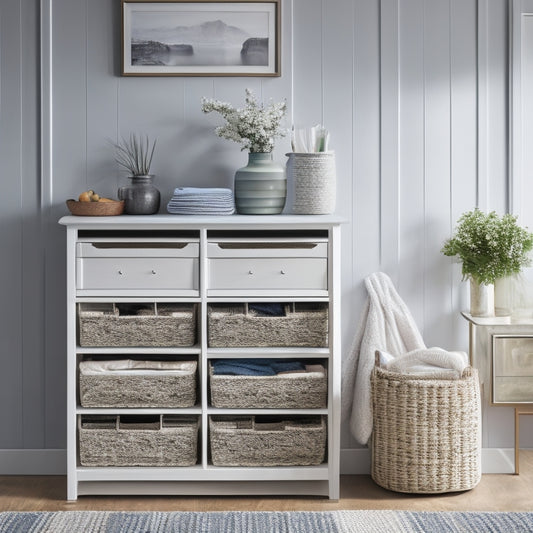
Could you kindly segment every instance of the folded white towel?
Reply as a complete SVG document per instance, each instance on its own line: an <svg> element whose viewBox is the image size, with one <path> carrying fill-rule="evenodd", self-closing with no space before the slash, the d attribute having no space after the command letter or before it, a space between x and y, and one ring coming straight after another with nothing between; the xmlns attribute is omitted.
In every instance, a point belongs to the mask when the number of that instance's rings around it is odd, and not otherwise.
<svg viewBox="0 0 533 533"><path fill-rule="evenodd" d="M435 347L424 349L417 349L407 353L396 356L382 351L379 351L381 366L389 371L406 374L423 375L432 379L457 379L461 377L464 370L468 365L468 357L465 352L451 351L447 351L441 348Z"/></svg>

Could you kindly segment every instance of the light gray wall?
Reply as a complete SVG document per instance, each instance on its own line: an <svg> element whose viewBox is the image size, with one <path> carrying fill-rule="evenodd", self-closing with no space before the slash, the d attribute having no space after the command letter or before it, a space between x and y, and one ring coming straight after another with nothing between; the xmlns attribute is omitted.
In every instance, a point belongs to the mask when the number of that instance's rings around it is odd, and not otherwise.
<svg viewBox="0 0 533 533"><path fill-rule="evenodd" d="M0 376L0 449L65 448L65 342L64 235L56 220L67 213L64 201L90 187L112 197L124 179L114 165L108 140L137 131L159 137L154 169L165 205L175 185L230 186L235 169L247 159L237 145L217 138L212 131L216 118L200 113L200 96L211 96L240 104L247 86L264 100L287 98L292 121L298 125L324 124L332 133L332 145L338 155L338 213L350 221L343 232L343 346L347 353L365 296L363 278L378 269L389 273L412 312L428 345L467 350L467 327L458 314L466 305L466 285L460 282L460 269L439 253L459 214L475 206L504 212L508 204L507 162L508 74L507 0L283 0L282 71L281 78L120 78L120 8L116 0L42 0L45 27L43 55L43 81L51 81L51 101L45 89L43 112L51 109L51 136L43 136L45 154L52 138L51 158L40 171L39 32L39 0L2 0L0 7L0 159L3 168L0 246L4 252L0 262L2 299L0 326L2 372ZM498 409L491 415L490 446L512 446L512 417L507 409ZM289 146L287 138L276 147L276 159L284 162ZM356 447L345 430L343 448ZM526 418L524 444L533 437Z"/></svg>

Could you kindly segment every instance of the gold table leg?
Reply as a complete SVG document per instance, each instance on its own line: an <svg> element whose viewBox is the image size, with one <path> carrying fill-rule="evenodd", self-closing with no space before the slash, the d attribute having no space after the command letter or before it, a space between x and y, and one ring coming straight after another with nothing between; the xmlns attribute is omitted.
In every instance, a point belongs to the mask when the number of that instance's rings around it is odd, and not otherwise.
<svg viewBox="0 0 533 533"><path fill-rule="evenodd" d="M520 432L519 428L520 420L520 415L533 415L533 411L532 408L515 407L515 475L519 475L519 448L520 450L519 441L519 436Z"/></svg>

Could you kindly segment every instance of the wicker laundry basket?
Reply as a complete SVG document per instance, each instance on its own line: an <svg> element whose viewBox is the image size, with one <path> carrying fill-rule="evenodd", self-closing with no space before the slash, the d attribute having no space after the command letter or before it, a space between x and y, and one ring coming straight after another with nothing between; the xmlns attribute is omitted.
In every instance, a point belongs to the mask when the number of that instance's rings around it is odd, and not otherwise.
<svg viewBox="0 0 533 533"><path fill-rule="evenodd" d="M467 367L460 379L428 379L428 377L390 372L375 366L371 376L372 402L373 412L372 457L371 475L375 482L386 489L407 493L438 493L471 490L481 480L481 414L479 384L477 370Z"/></svg>
<svg viewBox="0 0 533 533"><path fill-rule="evenodd" d="M143 408L156 407L179 408L192 407L196 402L197 361L135 361L127 359L106 361L82 361L79 365L79 386L80 402L82 407L98 407Z"/></svg>
<svg viewBox="0 0 533 533"><path fill-rule="evenodd" d="M116 346L121 347L129 346L150 347L186 347L194 345L196 341L196 304L160 303L138 304L113 303L78 303L79 334L79 346L90 347Z"/></svg>
<svg viewBox="0 0 533 533"><path fill-rule="evenodd" d="M146 416L124 415L87 416L80 417L78 430L79 436L79 459L82 466L184 466L191 466L197 463L198 418L191 416L167 415Z"/></svg>
<svg viewBox="0 0 533 533"><path fill-rule="evenodd" d="M219 374L214 374L212 364L209 362L209 372L211 399L212 406L219 408L325 408L327 403L327 372L322 368L322 372L316 371L297 373L280 374L271 376L227 375Z"/></svg>
<svg viewBox="0 0 533 533"><path fill-rule="evenodd" d="M214 466L297 466L318 465L324 461L327 436L326 418L322 416L296 417L262 417L250 416L246 417L212 416L209 419L209 435L212 461Z"/></svg>
<svg viewBox="0 0 533 533"><path fill-rule="evenodd" d="M285 314L281 316L267 316L255 315L248 311L248 304L212 304L208 306L208 346L213 347L328 347L328 308L326 303L304 302L299 302L285 305Z"/></svg>

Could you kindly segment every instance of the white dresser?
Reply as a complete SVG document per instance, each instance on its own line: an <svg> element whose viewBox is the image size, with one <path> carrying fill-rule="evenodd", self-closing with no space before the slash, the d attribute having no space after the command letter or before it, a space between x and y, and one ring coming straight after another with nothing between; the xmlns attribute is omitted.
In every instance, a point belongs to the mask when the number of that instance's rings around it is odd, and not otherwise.
<svg viewBox="0 0 533 533"><path fill-rule="evenodd" d="M341 219L333 216L232 216L220 217L158 215L150 216L84 217L67 216L59 220L67 229L68 390L67 407L68 500L86 494L306 494L339 498L340 408L340 235ZM325 376L324 399L321 404L291 403L260 404L214 407L210 382L214 362L252 361L256 359L301 364L309 368L323 367ZM187 363L195 367L196 396L181 408L160 403L167 385L161 385L158 403L112 403L103 399L107 393L121 398L122 376L103 389L102 404L82 405L80 364L123 361L155 361L158 365ZM246 437L236 459L229 459L223 444L211 445L217 421L230 421L237 428L246 427L253 418L259 441L267 428L274 439L249 463ZM316 421L324 428L322 457L318 440L311 465L298 456L312 439L295 440L293 465L291 453L284 450L284 460L272 466L252 463L258 458L268 464L268 447L274 447L272 461L276 463L276 442L291 450L290 442L278 441L275 429L286 419L307 431ZM244 329L238 334L224 327L224 310L228 310L228 324L244 315L254 306L281 307L291 318L304 316L304 322L293 327L267 318L259 318L254 331ZM160 383L158 371L149 370L132 393L151 397L144 378ZM127 442L141 428L139 441ZM228 466L216 459L220 451ZM157 325L144 332L145 323ZM133 372L123 372L127 379ZM215 323L215 315L223 319Z"/></svg>

